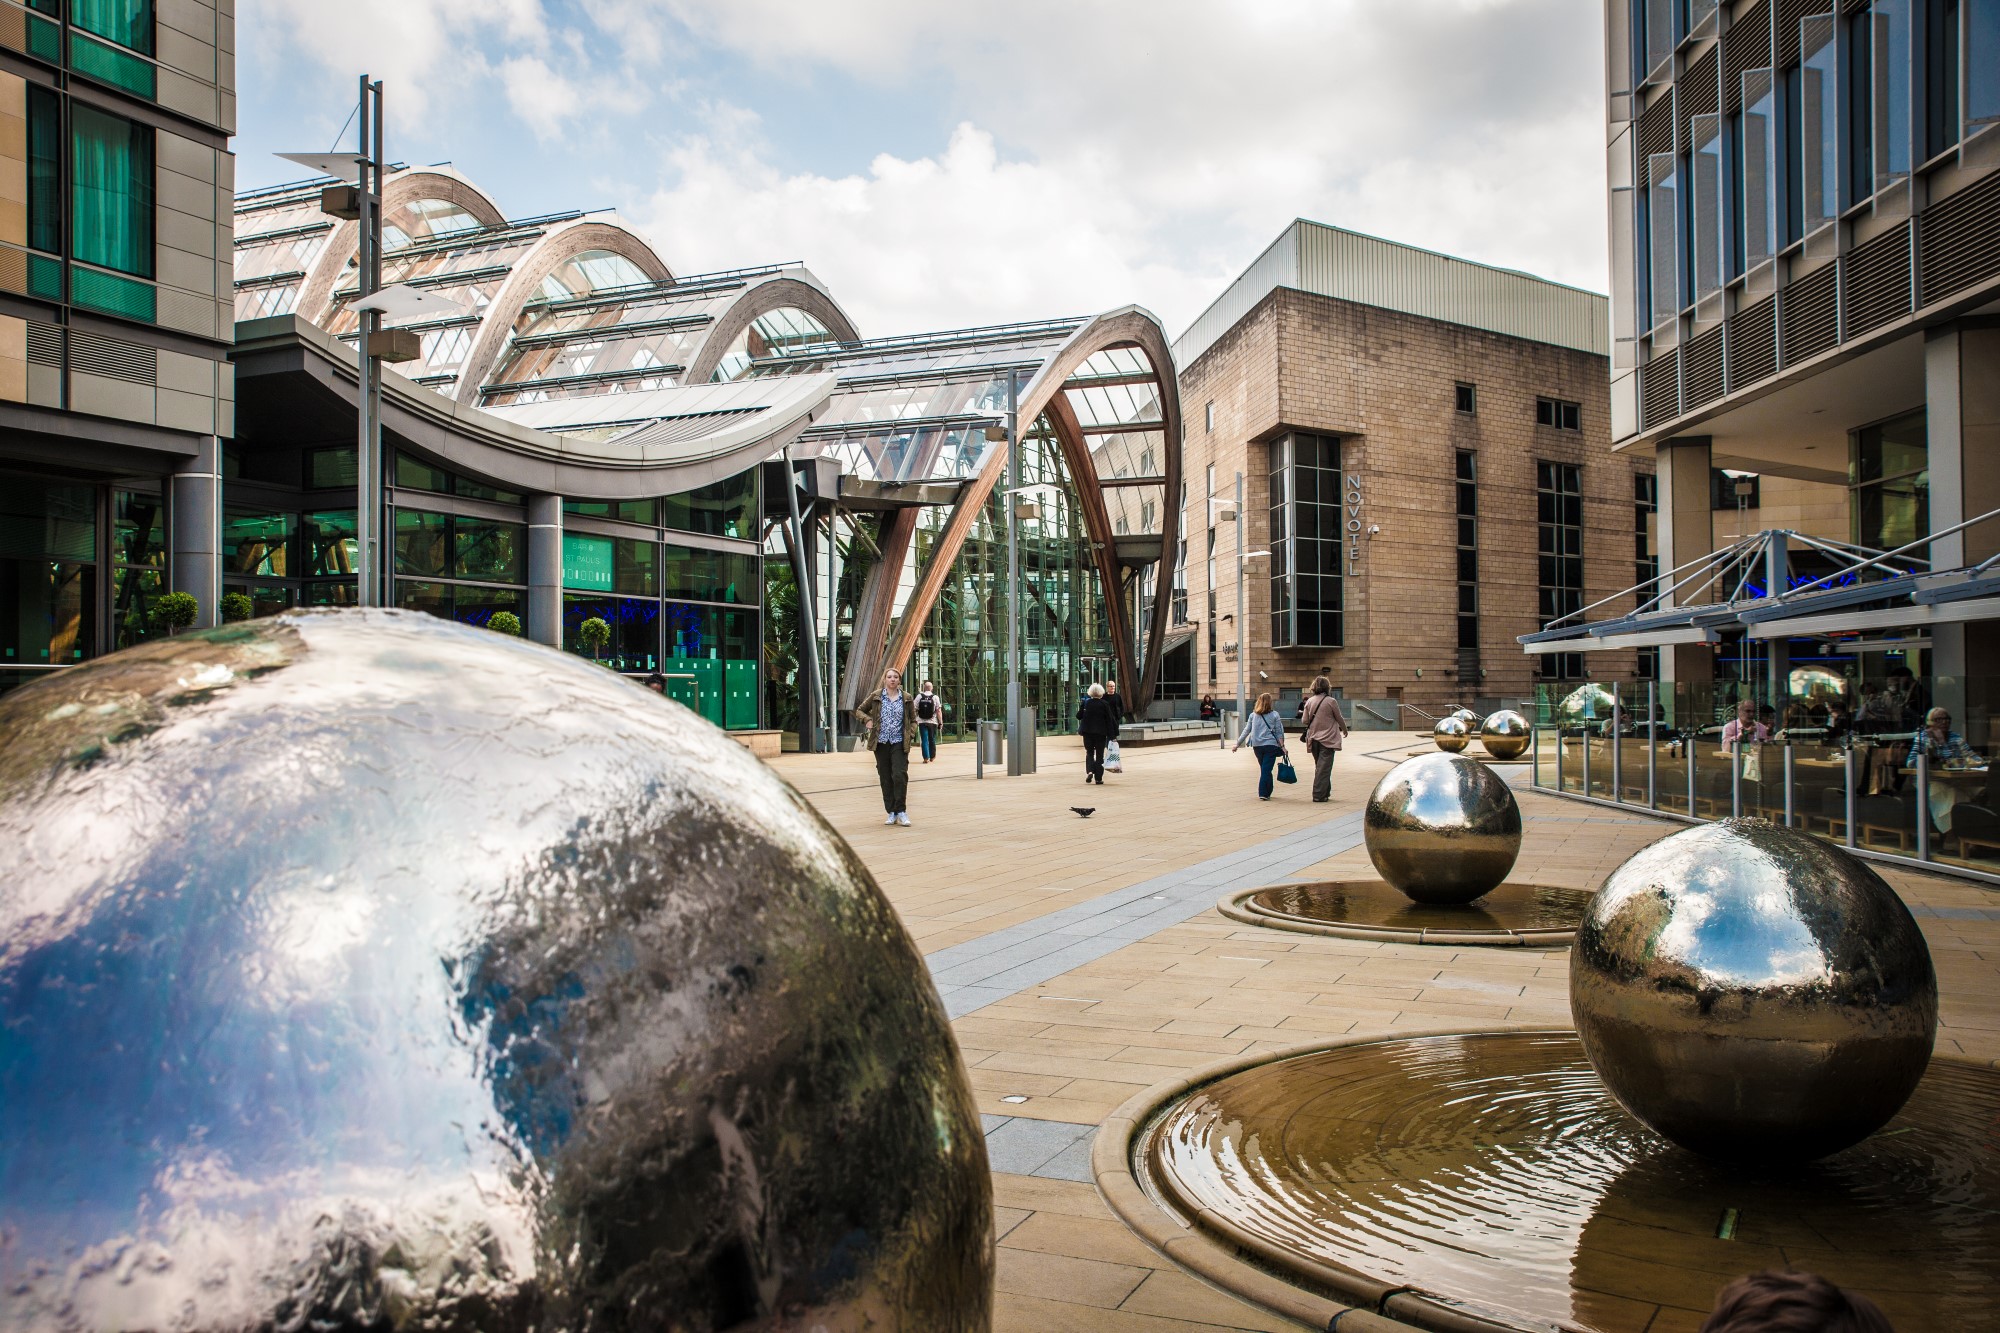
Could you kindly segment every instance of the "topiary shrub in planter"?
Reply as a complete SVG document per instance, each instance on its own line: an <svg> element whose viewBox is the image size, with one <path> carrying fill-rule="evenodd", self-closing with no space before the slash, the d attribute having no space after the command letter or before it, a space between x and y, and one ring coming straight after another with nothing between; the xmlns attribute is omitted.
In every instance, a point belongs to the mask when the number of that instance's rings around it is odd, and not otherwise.
<svg viewBox="0 0 2000 1333"><path fill-rule="evenodd" d="M608 623L601 618L593 617L584 621L578 628L578 640L590 653L593 660L597 660L603 648L609 644L611 635Z"/></svg>
<svg viewBox="0 0 2000 1333"><path fill-rule="evenodd" d="M170 635L193 624L199 612L198 604L193 594L177 591L165 594L154 602L151 612L153 628L166 630Z"/></svg>
<svg viewBox="0 0 2000 1333"><path fill-rule="evenodd" d="M512 612L500 611L492 614L486 623L486 628L508 636L519 637L522 632L521 622Z"/></svg>
<svg viewBox="0 0 2000 1333"><path fill-rule="evenodd" d="M247 621L254 616L254 604L248 595L238 592L226 594L221 600L220 605L221 618L225 623Z"/></svg>

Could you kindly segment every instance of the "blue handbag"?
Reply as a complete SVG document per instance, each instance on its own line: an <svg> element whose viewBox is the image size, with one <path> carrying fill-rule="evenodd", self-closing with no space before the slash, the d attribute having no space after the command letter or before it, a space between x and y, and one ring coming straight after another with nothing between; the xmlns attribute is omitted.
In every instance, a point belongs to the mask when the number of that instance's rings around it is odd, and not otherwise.
<svg viewBox="0 0 2000 1333"><path fill-rule="evenodd" d="M1296 771L1290 761L1288 755L1280 755L1275 774L1277 782L1287 784L1295 784L1298 780Z"/></svg>

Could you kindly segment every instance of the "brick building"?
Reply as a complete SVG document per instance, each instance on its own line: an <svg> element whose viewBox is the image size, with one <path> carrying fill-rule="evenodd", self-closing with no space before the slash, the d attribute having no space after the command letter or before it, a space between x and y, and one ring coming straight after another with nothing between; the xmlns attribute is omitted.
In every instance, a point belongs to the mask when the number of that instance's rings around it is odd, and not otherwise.
<svg viewBox="0 0 2000 1333"><path fill-rule="evenodd" d="M1162 684L1169 697L1234 699L1237 642L1244 644L1248 693L1302 689L1323 666L1350 700L1396 700L1426 711L1529 697L1539 682L1583 679L1581 654L1525 656L1515 637L1634 585L1650 552L1651 468L1610 452L1606 299L1588 292L1298 220L1175 344L1185 428L1184 554ZM1237 525L1227 518L1242 473L1247 635L1237 634ZM1651 667L1631 651L1592 654L1591 678L1629 678Z"/></svg>

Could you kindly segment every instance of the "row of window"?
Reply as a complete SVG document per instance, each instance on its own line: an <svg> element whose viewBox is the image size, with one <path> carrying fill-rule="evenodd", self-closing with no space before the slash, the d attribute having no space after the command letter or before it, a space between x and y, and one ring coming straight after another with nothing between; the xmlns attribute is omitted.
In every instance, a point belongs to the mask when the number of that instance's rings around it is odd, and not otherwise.
<svg viewBox="0 0 2000 1333"><path fill-rule="evenodd" d="M1580 466L1538 459L1537 466L1538 572L1538 618L1541 628L1580 612L1583 606L1583 515ZM1583 676L1582 655L1575 653L1542 654L1541 669L1543 676L1566 680Z"/></svg>
<svg viewBox="0 0 2000 1333"><path fill-rule="evenodd" d="M1272 443L1269 479L1269 557L1271 608L1271 641L1274 647L1337 646L1343 643L1343 487L1339 438L1297 432Z"/></svg>
<svg viewBox="0 0 2000 1333"><path fill-rule="evenodd" d="M1538 397L1536 401L1536 425L1571 431L1581 431L1581 405L1575 402L1547 397ZM1460 414L1477 415L1477 385L1459 381L1454 386L1455 410Z"/></svg>
<svg viewBox="0 0 2000 1333"><path fill-rule="evenodd" d="M1455 465L1456 483L1457 643L1460 650L1475 650L1480 646L1478 610L1478 510L1476 453L1466 450L1457 451Z"/></svg>
<svg viewBox="0 0 2000 1333"><path fill-rule="evenodd" d="M1914 165L1951 149L1975 126L2000 121L2000 0L1874 0L1847 15L1818 14L1799 20L1799 56L1794 64L1743 71L1738 111L1689 117L1690 141L1675 152L1652 154L1639 163L1643 201L1637 217L1641 307L1655 327L1835 220L1846 209L1907 178Z"/></svg>

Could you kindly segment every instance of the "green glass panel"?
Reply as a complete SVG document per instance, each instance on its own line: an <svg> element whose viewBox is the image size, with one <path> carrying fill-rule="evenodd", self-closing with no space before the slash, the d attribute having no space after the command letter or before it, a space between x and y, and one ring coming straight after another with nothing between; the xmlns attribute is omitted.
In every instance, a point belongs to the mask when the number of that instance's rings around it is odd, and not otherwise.
<svg viewBox="0 0 2000 1333"><path fill-rule="evenodd" d="M658 545L654 542L628 539L614 539L614 584L617 592L649 596L655 595Z"/></svg>
<svg viewBox="0 0 2000 1333"><path fill-rule="evenodd" d="M698 711L698 685L692 676L670 670L666 675L667 689L667 697L692 710ZM668 662L667 666L672 667L674 663Z"/></svg>
<svg viewBox="0 0 2000 1333"><path fill-rule="evenodd" d="M151 63L137 56L73 32L70 47L70 67L75 72L114 86L150 101L156 98L157 72Z"/></svg>
<svg viewBox="0 0 2000 1333"><path fill-rule="evenodd" d="M155 53L155 0L71 0L71 21L74 26L107 39L131 50L150 55Z"/></svg>
<svg viewBox="0 0 2000 1333"><path fill-rule="evenodd" d="M27 294L58 302L62 294L62 266L60 261L42 256L28 255L27 260Z"/></svg>
<svg viewBox="0 0 2000 1333"><path fill-rule="evenodd" d="M459 516L453 518L453 572L455 577L495 582L520 583L523 578L523 555L526 543L526 526L521 524Z"/></svg>
<svg viewBox="0 0 2000 1333"><path fill-rule="evenodd" d="M611 516L612 506L610 502L573 500L566 499L563 504L563 510L565 514L587 517L607 518Z"/></svg>
<svg viewBox="0 0 2000 1333"><path fill-rule="evenodd" d="M61 44L59 27L55 23L29 16L26 25L27 53L52 64L60 63Z"/></svg>
<svg viewBox="0 0 2000 1333"><path fill-rule="evenodd" d="M395 456L394 486L441 494L448 493L450 488L450 474L409 455L400 452Z"/></svg>
<svg viewBox="0 0 2000 1333"><path fill-rule="evenodd" d="M272 513L246 508L228 507L225 512L222 534L222 554L225 570L231 573L271 577L295 577L297 572L292 557L297 525L296 515L286 513Z"/></svg>
<svg viewBox="0 0 2000 1333"><path fill-rule="evenodd" d="M7 611L0 619L0 666L64 666L94 655L97 617L95 566L90 563L0 558L0 604Z"/></svg>
<svg viewBox="0 0 2000 1333"><path fill-rule="evenodd" d="M724 673L725 686L724 725L731 729L754 729L757 724L757 691L758 663L754 660L726 660Z"/></svg>
<svg viewBox="0 0 2000 1333"><path fill-rule="evenodd" d="M155 601L165 590L163 574L159 569L118 568L114 575L113 593L114 597L113 620L116 648L130 647L153 636L151 609Z"/></svg>
<svg viewBox="0 0 2000 1333"><path fill-rule="evenodd" d="M397 509L394 516L395 536L395 567L397 573L420 576L443 576L447 569L448 532L449 520L446 515L413 510Z"/></svg>
<svg viewBox="0 0 2000 1333"><path fill-rule="evenodd" d="M347 606L358 605L358 588L355 579L338 581L326 581L306 583L301 586L300 604L308 606Z"/></svg>
<svg viewBox="0 0 2000 1333"><path fill-rule="evenodd" d="M397 579L396 584L396 603L400 608L424 611L435 616L448 619L452 617L452 587L446 584L403 579Z"/></svg>
<svg viewBox="0 0 2000 1333"><path fill-rule="evenodd" d="M757 538L756 519L758 488L758 473L755 467L737 475L683 494L664 497L660 503L660 525L674 529L751 540Z"/></svg>
<svg viewBox="0 0 2000 1333"><path fill-rule="evenodd" d="M358 539L356 510L313 511L304 515L302 525L307 561L306 575L310 577L353 575L358 566Z"/></svg>
<svg viewBox="0 0 2000 1333"><path fill-rule="evenodd" d="M156 291L150 284L75 266L72 270L71 297L74 304L105 313L150 323L156 320Z"/></svg>
<svg viewBox="0 0 2000 1333"><path fill-rule="evenodd" d="M521 504L524 500L522 494L518 492L494 488L461 476L454 479L454 492L461 496L508 504Z"/></svg>
<svg viewBox="0 0 2000 1333"><path fill-rule="evenodd" d="M62 250L62 132L60 99L54 91L30 84L27 91L28 212L26 242L31 249L54 253ZM41 261L53 270L57 299L60 295L60 268L52 261ZM34 261L31 257L29 279L31 291L35 284ZM34 27L41 26L53 31L53 25L31 24L31 41Z"/></svg>
<svg viewBox="0 0 2000 1333"><path fill-rule="evenodd" d="M309 451L307 456L306 485L308 489L340 489L354 487L358 481L358 470L355 447L350 445Z"/></svg>
<svg viewBox="0 0 2000 1333"><path fill-rule="evenodd" d="M756 556L668 545L662 587L664 595L696 601L736 603L756 601L759 593Z"/></svg>
<svg viewBox="0 0 2000 1333"><path fill-rule="evenodd" d="M504 611L525 622L525 598L520 591L461 585L453 587L453 618L462 622L484 627L493 615Z"/></svg>
<svg viewBox="0 0 2000 1333"><path fill-rule="evenodd" d="M74 258L96 266L148 278L154 275L154 130L102 112L79 101L71 101L72 187L72 242Z"/></svg>
<svg viewBox="0 0 2000 1333"><path fill-rule="evenodd" d="M563 587L592 591L611 591L614 586L614 563L612 538L566 533L563 539Z"/></svg>

